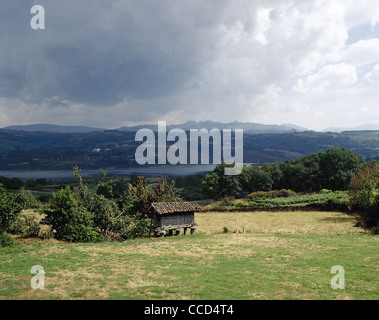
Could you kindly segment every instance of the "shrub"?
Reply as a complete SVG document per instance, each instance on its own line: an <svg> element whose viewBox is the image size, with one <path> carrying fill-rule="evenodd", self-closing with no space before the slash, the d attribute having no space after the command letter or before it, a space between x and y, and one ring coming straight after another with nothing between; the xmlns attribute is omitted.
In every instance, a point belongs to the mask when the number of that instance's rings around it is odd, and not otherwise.
<svg viewBox="0 0 379 320"><path fill-rule="evenodd" d="M371 161L360 169L360 171L355 175L350 187L349 194L349 201L351 206L360 209L363 220L372 220L377 226L379 223L379 161Z"/></svg>
<svg viewBox="0 0 379 320"><path fill-rule="evenodd" d="M13 247L17 245L16 241L6 232L4 232L0 234L0 247Z"/></svg>
<svg viewBox="0 0 379 320"><path fill-rule="evenodd" d="M13 194L9 194L0 184L0 233L7 231L13 222L16 221L22 209L24 208L25 204L23 197L19 194L15 195Z"/></svg>
<svg viewBox="0 0 379 320"><path fill-rule="evenodd" d="M277 191L278 190L269 191L268 193L269 197L273 198L280 197L293 197L297 195L297 193L289 189L282 189Z"/></svg>
<svg viewBox="0 0 379 320"><path fill-rule="evenodd" d="M94 226L98 227L102 232L103 235L106 235L112 227L112 218L120 214L119 208L113 200L107 199L102 195L94 194L87 192L85 192L82 197L80 201L80 205L84 207L93 214L93 218Z"/></svg>
<svg viewBox="0 0 379 320"><path fill-rule="evenodd" d="M21 190L21 197L23 197L25 204L25 208L28 209L35 209L40 208L41 205L39 201L35 198L30 190Z"/></svg>
<svg viewBox="0 0 379 320"><path fill-rule="evenodd" d="M138 214L130 216L130 215L123 214L112 218L112 230L111 234L115 235L120 240L124 240L135 237L144 235L150 231L151 219L144 215Z"/></svg>
<svg viewBox="0 0 379 320"><path fill-rule="evenodd" d="M43 224L50 224L52 228L55 232L55 236L57 239L75 242L89 242L101 240L101 233L100 228L94 226L94 216L85 208L80 206L75 196L67 185L65 189L61 189L57 194L53 192L49 207L42 212L47 216L43 220Z"/></svg>
<svg viewBox="0 0 379 320"><path fill-rule="evenodd" d="M266 199L268 196L268 192L262 191L255 191L257 192L250 193L247 197L251 200L262 199Z"/></svg>
<svg viewBox="0 0 379 320"><path fill-rule="evenodd" d="M23 234L26 237L39 237L39 236L41 229L39 222L36 217L24 216L23 215L23 219L25 227Z"/></svg>

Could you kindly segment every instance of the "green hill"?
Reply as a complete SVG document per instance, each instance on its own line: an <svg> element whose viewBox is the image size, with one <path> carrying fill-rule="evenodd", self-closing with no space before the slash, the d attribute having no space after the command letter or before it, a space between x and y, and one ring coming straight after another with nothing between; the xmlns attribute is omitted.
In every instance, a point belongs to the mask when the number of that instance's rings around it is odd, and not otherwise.
<svg viewBox="0 0 379 320"><path fill-rule="evenodd" d="M135 142L135 132L113 130L82 132L83 133L31 132L0 129L0 166L1 170L22 169L71 169L76 165L84 169L111 168L124 168L136 166L135 159L135 150L141 142ZM244 133L244 162L249 163L260 163L278 161L283 161L290 158L296 158L314 152L324 151L332 147L343 147L358 153L368 160L373 159L379 159L379 131L351 131L338 133L305 131L301 132L255 134Z"/></svg>

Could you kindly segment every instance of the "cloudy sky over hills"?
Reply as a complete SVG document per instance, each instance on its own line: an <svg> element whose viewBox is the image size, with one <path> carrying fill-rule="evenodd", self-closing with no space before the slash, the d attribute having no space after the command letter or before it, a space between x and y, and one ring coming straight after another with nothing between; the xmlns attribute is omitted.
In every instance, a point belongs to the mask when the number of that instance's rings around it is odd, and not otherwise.
<svg viewBox="0 0 379 320"><path fill-rule="evenodd" d="M379 122L379 0L352 1L348 0L264 0L259 1L233 0L48 0L26 1L2 0L0 12L0 127L16 124L51 123L66 125L82 125L112 128L141 123L155 123L161 119L173 124L190 120L239 121L272 124L291 123L317 130L329 127L352 127L367 123ZM29 24L33 16L29 11L34 3L45 7L46 22L45 30L33 30Z"/></svg>

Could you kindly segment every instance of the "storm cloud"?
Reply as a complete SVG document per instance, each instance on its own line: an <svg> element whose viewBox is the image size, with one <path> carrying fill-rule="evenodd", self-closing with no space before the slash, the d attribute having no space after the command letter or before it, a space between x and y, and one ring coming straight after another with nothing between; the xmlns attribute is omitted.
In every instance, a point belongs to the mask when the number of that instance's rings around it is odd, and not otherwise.
<svg viewBox="0 0 379 320"><path fill-rule="evenodd" d="M0 126L21 123L47 122L115 127L128 123L154 122L160 119L175 122L212 119L222 121L296 122L301 125L310 126L312 117L319 115L320 126L324 121L322 114L329 110L329 118L339 114L350 114L354 107L351 103L345 104L346 92L354 94L352 101L357 101L364 96L367 107L373 106L375 95L372 91L375 67L379 62L376 24L379 19L379 9L376 1L366 1L355 4L351 1L305 1L288 0L282 1L180 0L144 0L140 1L102 0L54 0L24 1L4 0L1 5L0 18ZM32 15L29 11L34 3L45 7L46 30L34 30L29 26ZM355 32L356 41L347 45L353 30L368 23L372 28L364 33ZM331 110L329 94L333 95L335 104ZM363 55L364 48L370 48L370 54ZM335 97L336 90L345 94Z"/></svg>

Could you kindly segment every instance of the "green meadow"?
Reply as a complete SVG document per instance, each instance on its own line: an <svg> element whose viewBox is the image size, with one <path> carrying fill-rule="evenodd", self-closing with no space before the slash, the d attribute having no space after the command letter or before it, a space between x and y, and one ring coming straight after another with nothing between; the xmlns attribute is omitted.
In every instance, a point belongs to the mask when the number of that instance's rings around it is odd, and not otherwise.
<svg viewBox="0 0 379 320"><path fill-rule="evenodd" d="M69 243L50 239L26 238L16 237L18 246L10 248L0 248L0 300L56 299L60 300L77 299L141 299L242 300L286 300L290 299L305 300L375 300L379 299L379 279L378 275L379 259L379 242L378 237L353 226L357 219L353 216L335 212L202 212L195 215L198 228L195 234L158 238L148 237L120 242L86 243ZM44 268L44 289L31 289L31 279L37 275L30 271L35 264ZM343 275L330 273L333 266L343 266L345 282L344 289L333 289L330 284L333 277Z"/></svg>

